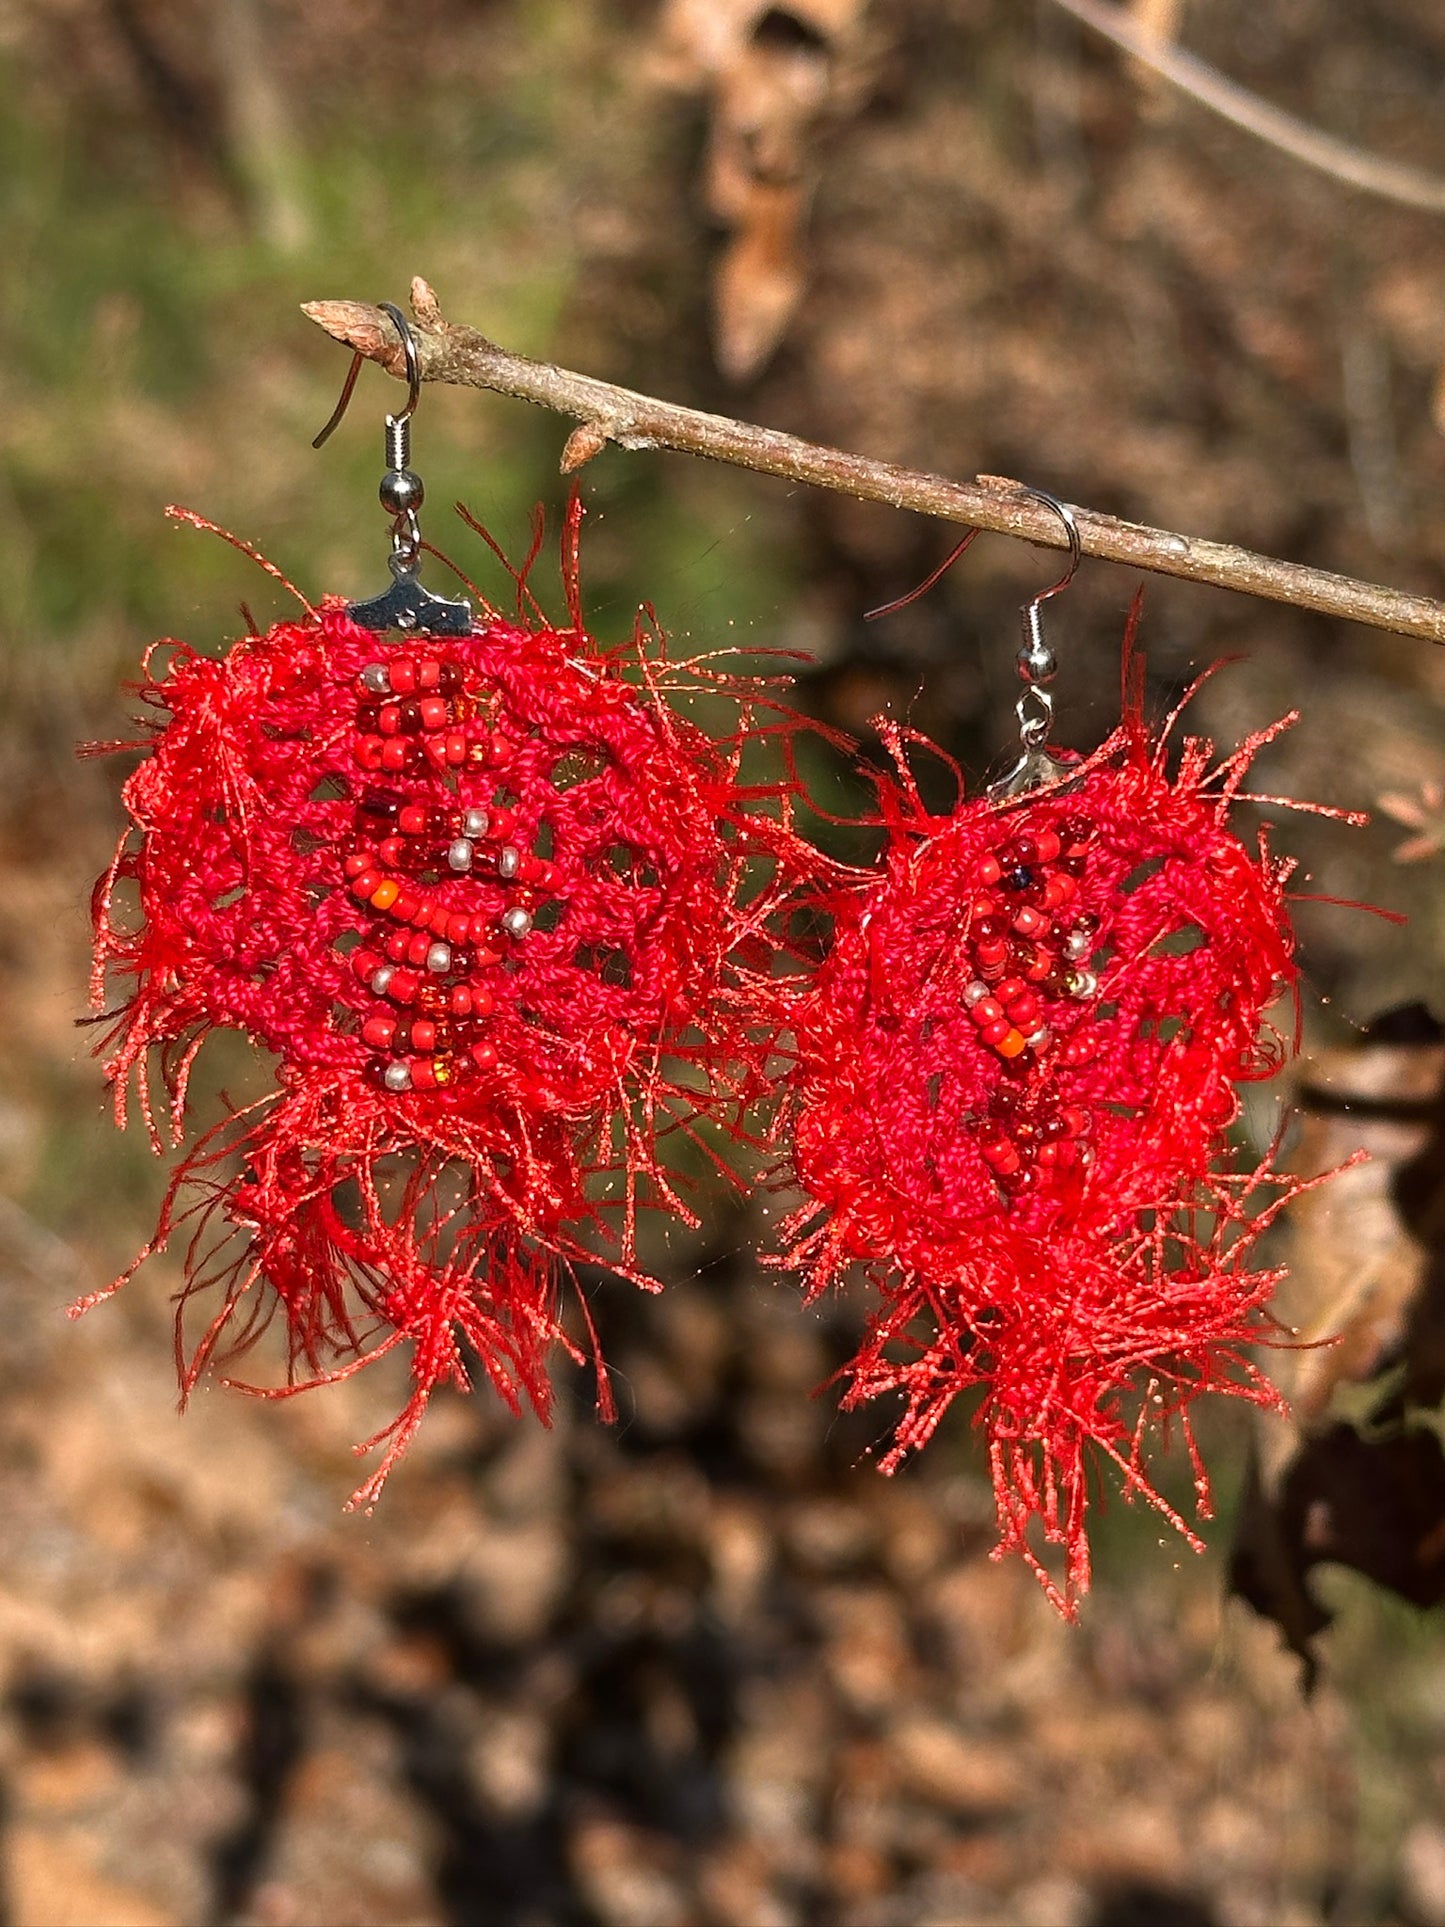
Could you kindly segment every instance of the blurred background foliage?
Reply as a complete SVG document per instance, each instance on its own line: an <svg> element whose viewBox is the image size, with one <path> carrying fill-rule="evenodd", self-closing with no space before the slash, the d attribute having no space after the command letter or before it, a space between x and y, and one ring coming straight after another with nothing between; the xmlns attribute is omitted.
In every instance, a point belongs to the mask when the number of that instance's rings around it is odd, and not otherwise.
<svg viewBox="0 0 1445 1927"><path fill-rule="evenodd" d="M343 1519L350 1446L390 1413L393 1387L368 1379L280 1410L208 1395L183 1422L170 1409L165 1263L77 1328L57 1308L117 1272L149 1228L161 1180L139 1143L108 1130L82 1037L87 891L113 836L118 763L75 760L74 743L126 734L120 686L155 636L215 649L286 598L232 548L163 519L181 501L253 543L307 591L366 592L381 578L380 417L397 393L369 368L343 430L313 454L345 362L296 312L323 294L402 300L411 273L507 347L918 467L1015 475L1095 507L1437 594L1445 593L1445 226L1308 173L1171 95L1043 0L416 0L0 0L0 508L0 1037L0 1267L7 1293L0 1367L0 1757L10 1918L45 1921L906 1922L1445 1922L1445 1673L1437 1626L1336 1565L1311 1583L1338 1615L1309 1704L1273 1629L1223 1601L1227 1515L1201 1564L1117 1503L1099 1520L1099 1582L1082 1632L1056 1627L1024 1575L990 1566L986 1491L963 1424L892 1485L868 1470L869 1427L807 1397L846 1353L856 1307L804 1315L745 1255L766 1226L741 1216L673 1251L677 1285L654 1305L614 1291L598 1301L627 1417L603 1435L570 1378L553 1433L445 1400L375 1520ZM891 707L985 770L1008 735L1015 609L1052 564L1021 545L985 539L930 598L869 629L860 614L923 576L950 536L904 517L674 457L608 451L585 470L587 607L600 636L620 636L647 598L677 646L806 649L800 701L852 732ZM1433 849L1445 772L1440 651L1186 585L1150 582L1145 630L1155 711L1218 656L1242 658L1198 700L1199 723L1228 741L1298 703L1305 722L1263 759L1260 789L1387 811L1364 831L1285 817L1278 835L1319 892L1408 910L1407 931L1336 909L1301 910L1311 1040L1339 1052L1380 1009L1434 993L1445 929L1437 863L1390 861L1407 831ZM1129 15L1276 102L1376 151L1444 172L1445 28L1434 0L1134 0ZM430 535L495 596L504 578L446 506L461 497L517 555L537 501L557 512L562 422L490 396L429 389L416 424ZM1419 1116L1382 1150L1382 1230L1346 1284L1406 1252L1396 1298L1308 1303L1300 1322L1350 1320L1365 1380L1407 1364L1433 1259L1429 1211L1396 1222L1388 1180L1423 1150ZM1135 582L1098 564L1051 611L1067 734L1091 743L1117 714L1117 643ZM1247 1426L1224 1414L1213 1444L1226 1516L1246 1486ZM1385 1071L1428 1110L1440 1065ZM1427 1597L1442 1549L1410 1548Z"/></svg>

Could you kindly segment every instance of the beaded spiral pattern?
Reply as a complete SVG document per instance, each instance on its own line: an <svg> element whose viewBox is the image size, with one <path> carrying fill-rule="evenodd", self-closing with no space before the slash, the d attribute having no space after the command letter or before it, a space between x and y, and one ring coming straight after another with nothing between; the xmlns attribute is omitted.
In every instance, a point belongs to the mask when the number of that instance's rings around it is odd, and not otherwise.
<svg viewBox="0 0 1445 1927"><path fill-rule="evenodd" d="M662 1137L734 1128L761 1090L776 1029L772 915L814 865L789 825L789 787L740 781L741 737L717 743L667 705L639 643L607 655L582 630L571 579L574 626L561 630L487 618L465 638L385 641L350 621L340 601L236 643L217 661L176 644L140 687L158 721L123 795L132 823L95 895L95 1005L121 985L127 997L103 1048L121 1123L133 1077L156 1149L161 1148L146 1064L160 1067L176 1142L185 1140L187 1083L199 1046L219 1027L240 1031L277 1057L276 1090L217 1123L179 1163L149 1254L185 1233L186 1279L177 1325L184 1387L252 1342L279 1308L287 1324L291 1390L347 1371L397 1344L409 1344L414 1395L390 1432L381 1471L357 1497L372 1498L438 1382L485 1375L511 1405L547 1406L546 1352L559 1339L558 1268L600 1254L642 1284L634 1236L639 1205L690 1215L663 1163Z"/></svg>
<svg viewBox="0 0 1445 1927"><path fill-rule="evenodd" d="M1145 1471L1150 1443L1175 1420L1191 1444L1200 1516L1208 1516L1208 1486L1190 1431L1189 1407L1200 1393L1225 1390L1265 1404L1276 1396L1246 1355L1278 1273L1251 1264L1251 1241L1297 1185L1230 1154L1227 1135L1239 1112L1236 1084L1273 1075L1289 1050L1264 1013L1295 980L1283 892L1291 865L1241 844L1226 821L1251 757L1275 731L1264 731L1212 769L1209 744L1186 740L1173 778L1135 713L1071 779L1004 808L980 796L943 818L928 814L909 775L900 731L885 729L900 776L880 784L889 845L881 875L828 897L835 933L831 954L793 1013L799 1056L787 1117L794 1177L808 1199L787 1225L788 1259L816 1294L861 1260L877 1300L862 1347L844 1374L850 1407L889 1394L904 1405L883 1469L929 1439L953 1400L973 1390L988 1445L1003 1551L1020 1550L1066 1614L1088 1584L1087 1504L1091 1450L1197 1543ZM1045 1570L1040 1540L1064 1547L1062 1585Z"/></svg>

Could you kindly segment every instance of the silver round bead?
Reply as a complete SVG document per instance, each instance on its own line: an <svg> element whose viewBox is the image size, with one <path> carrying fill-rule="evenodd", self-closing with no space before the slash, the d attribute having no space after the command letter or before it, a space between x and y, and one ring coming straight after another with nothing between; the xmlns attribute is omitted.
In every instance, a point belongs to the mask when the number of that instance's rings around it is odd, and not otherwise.
<svg viewBox="0 0 1445 1927"><path fill-rule="evenodd" d="M485 836L490 826L490 814L485 808L475 807L465 811L462 820L462 832L465 837L475 840Z"/></svg>
<svg viewBox="0 0 1445 1927"><path fill-rule="evenodd" d="M374 971L369 981L369 986L373 993L379 996L383 996L387 993L393 977L395 967L389 964L384 964Z"/></svg>
<svg viewBox="0 0 1445 1927"><path fill-rule="evenodd" d="M1070 995L1076 999L1086 999L1094 995L1098 989L1098 977L1093 973L1085 970L1072 973L1066 986Z"/></svg>
<svg viewBox="0 0 1445 1927"><path fill-rule="evenodd" d="M452 961L452 951L450 945L439 941L432 944L427 951L425 962L428 970L435 973L444 973L450 968Z"/></svg>
<svg viewBox="0 0 1445 1927"><path fill-rule="evenodd" d="M466 872L471 868L474 852L473 843L465 838L458 838L450 844L447 853L448 866L455 872Z"/></svg>
<svg viewBox="0 0 1445 1927"><path fill-rule="evenodd" d="M424 485L420 476L409 469L393 469L384 472L379 488L379 497L383 507L392 514L403 514L417 510L424 500Z"/></svg>
<svg viewBox="0 0 1445 1927"><path fill-rule="evenodd" d="M390 677L388 668L384 663L377 662L366 665L360 673L360 679L365 688L372 693L379 695L387 694L390 690Z"/></svg>
<svg viewBox="0 0 1445 1927"><path fill-rule="evenodd" d="M407 1063L397 1060L388 1064L385 1070L383 1079L385 1088L391 1093L400 1093L410 1090L412 1083L411 1073Z"/></svg>
<svg viewBox="0 0 1445 1927"><path fill-rule="evenodd" d="M981 980L973 980L966 987L963 993L963 1002L971 1008L990 994L989 986Z"/></svg>
<svg viewBox="0 0 1445 1927"><path fill-rule="evenodd" d="M1066 958L1073 962L1081 961L1089 954L1090 940L1087 934L1081 931L1072 932L1066 939L1064 947Z"/></svg>
<svg viewBox="0 0 1445 1927"><path fill-rule="evenodd" d="M504 931L515 940L521 940L529 934L533 927L533 919L530 913L521 907L514 907L505 913L501 920Z"/></svg>
<svg viewBox="0 0 1445 1927"><path fill-rule="evenodd" d="M1054 679L1058 667L1056 655L1045 643L1031 640L1020 649L1017 660L1018 674L1023 681L1030 684L1047 684Z"/></svg>
<svg viewBox="0 0 1445 1927"><path fill-rule="evenodd" d="M521 851L516 846L506 845L499 851L497 859L497 868L499 876L504 880L514 880L520 871Z"/></svg>

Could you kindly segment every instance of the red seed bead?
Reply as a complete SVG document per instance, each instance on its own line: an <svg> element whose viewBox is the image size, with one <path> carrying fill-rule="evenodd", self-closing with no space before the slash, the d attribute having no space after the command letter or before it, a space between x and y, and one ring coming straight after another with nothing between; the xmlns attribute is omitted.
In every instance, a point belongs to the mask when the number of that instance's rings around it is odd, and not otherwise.
<svg viewBox="0 0 1445 1927"><path fill-rule="evenodd" d="M434 900L424 895L419 895L416 907L408 920L416 927L422 929L429 928Z"/></svg>
<svg viewBox="0 0 1445 1927"><path fill-rule="evenodd" d="M560 872L556 865L549 861L541 863L535 880L539 888L545 891L555 890L560 882Z"/></svg>
<svg viewBox="0 0 1445 1927"><path fill-rule="evenodd" d="M444 904L432 903L427 924L437 937L445 938L452 914Z"/></svg>
<svg viewBox="0 0 1445 1927"><path fill-rule="evenodd" d="M380 764L382 768L391 771L402 771L411 759L411 745L404 739L397 736L383 740L380 756Z"/></svg>
<svg viewBox="0 0 1445 1927"><path fill-rule="evenodd" d="M399 733L401 726L401 705L394 703L388 703L381 706L378 712L377 726L382 736L393 737Z"/></svg>
<svg viewBox="0 0 1445 1927"><path fill-rule="evenodd" d="M1060 1119L1069 1137L1080 1137L1090 1133L1092 1126L1092 1117L1087 1110L1079 1106L1067 1106L1060 1114Z"/></svg>
<svg viewBox="0 0 1445 1927"><path fill-rule="evenodd" d="M343 870L348 879L357 877L376 866L376 858L374 853L367 851L348 854L344 859Z"/></svg>
<svg viewBox="0 0 1445 1927"><path fill-rule="evenodd" d="M414 971L404 968L396 968L387 987L386 994L392 1001L405 1004L413 1002L420 984L420 979Z"/></svg>
<svg viewBox="0 0 1445 1927"><path fill-rule="evenodd" d="M996 1024L1005 1017L1003 1004L993 995L978 1000L970 1008L970 1014L980 1029Z"/></svg>
<svg viewBox="0 0 1445 1927"><path fill-rule="evenodd" d="M416 688L423 690L433 690L439 686L441 675L441 666L439 661L433 658L420 658L416 665Z"/></svg>
<svg viewBox="0 0 1445 1927"><path fill-rule="evenodd" d="M382 956L367 948L358 948L351 953L349 961L352 972L361 982L367 982L383 964Z"/></svg>
<svg viewBox="0 0 1445 1927"><path fill-rule="evenodd" d="M390 914L400 922L409 922L418 909L421 899L416 893L403 887L392 904Z"/></svg>
<svg viewBox="0 0 1445 1927"><path fill-rule="evenodd" d="M388 868L395 868L403 862L407 854L407 846L404 838L397 837L388 837L378 846L377 855L380 862Z"/></svg>
<svg viewBox="0 0 1445 1927"><path fill-rule="evenodd" d="M1011 1004L1015 999L1025 994L1028 986L1020 977L1010 976L999 982L993 994L1005 1005Z"/></svg>
<svg viewBox="0 0 1445 1927"><path fill-rule="evenodd" d="M422 699L417 706L422 726L429 731L443 730L450 720L448 705L445 699L439 696L430 696Z"/></svg>
<svg viewBox="0 0 1445 1927"><path fill-rule="evenodd" d="M1028 937L1035 937L1043 934L1050 928L1050 919L1032 905L1025 905L1018 910L1013 919L1013 928Z"/></svg>
<svg viewBox="0 0 1445 1927"><path fill-rule="evenodd" d="M995 1049L1007 1036L1013 1028L1006 1017L1001 1015L996 1019L990 1020L981 1030L981 1038L984 1044Z"/></svg>
<svg viewBox="0 0 1445 1927"><path fill-rule="evenodd" d="M976 928L978 921L989 918L996 908L995 900L987 895L980 895L974 899L971 908L971 913Z"/></svg>
<svg viewBox="0 0 1445 1927"><path fill-rule="evenodd" d="M417 1018L411 1023L409 1041L412 1048L424 1053L430 1053L434 1050L436 1038L436 1024L428 1018Z"/></svg>
<svg viewBox="0 0 1445 1927"><path fill-rule="evenodd" d="M413 660L406 656L398 655L391 658L389 664L389 678L392 690L399 695L408 695L416 688L416 669Z"/></svg>
<svg viewBox="0 0 1445 1927"><path fill-rule="evenodd" d="M1069 1168L1077 1159L1077 1148L1069 1139L1060 1139L1043 1143L1038 1149L1038 1162L1043 1166L1058 1169Z"/></svg>
<svg viewBox="0 0 1445 1927"><path fill-rule="evenodd" d="M1092 1032L1080 1030L1074 1033L1064 1045L1061 1055L1063 1064L1071 1067L1085 1064L1097 1056L1100 1046L1097 1038Z"/></svg>
<svg viewBox="0 0 1445 1927"><path fill-rule="evenodd" d="M503 842L509 838L516 825L516 814L513 809L505 807L491 809L487 835L489 840Z"/></svg>
<svg viewBox="0 0 1445 1927"><path fill-rule="evenodd" d="M421 1090L434 1088L436 1083L434 1062L428 1058L408 1058L406 1062L411 1075L413 1089Z"/></svg>
<svg viewBox="0 0 1445 1927"><path fill-rule="evenodd" d="M452 987L448 996L448 1006L453 1016L466 1017L472 1014L474 1006L474 993L468 984L457 984Z"/></svg>
<svg viewBox="0 0 1445 1927"><path fill-rule="evenodd" d="M1048 878L1044 889L1043 904L1045 909L1051 911L1056 910L1076 896L1078 887L1074 879L1066 874L1056 873Z"/></svg>
<svg viewBox="0 0 1445 1927"><path fill-rule="evenodd" d="M358 738L354 750L355 759L362 769L368 772L377 772L382 766L382 738L372 735L365 735Z"/></svg>
<svg viewBox="0 0 1445 1927"><path fill-rule="evenodd" d="M441 934L451 943L455 945L465 944L469 940L472 926L472 919L469 915L454 913L448 916L446 928Z"/></svg>
<svg viewBox="0 0 1445 1927"><path fill-rule="evenodd" d="M976 874L980 883L986 888L998 883L1002 875L1002 867L996 855L991 852L986 852L979 861Z"/></svg>
<svg viewBox="0 0 1445 1927"><path fill-rule="evenodd" d="M445 760L451 767L459 767L465 763L467 754L467 740L464 734L457 730L445 736Z"/></svg>
<svg viewBox="0 0 1445 1927"><path fill-rule="evenodd" d="M1024 971L1025 976L1032 983L1042 983L1054 968L1054 960L1044 948L1035 946L1033 958Z"/></svg>
<svg viewBox="0 0 1445 1927"><path fill-rule="evenodd" d="M1038 855L1038 860L1047 863L1054 861L1058 856L1062 847L1060 839L1056 832L1049 828L1041 828L1034 833L1034 840Z"/></svg>
<svg viewBox="0 0 1445 1927"><path fill-rule="evenodd" d="M473 961L476 968L486 968L499 964L502 960L502 952L483 946L476 949ZM474 937L474 943L479 941ZM477 922L482 920L473 920Z"/></svg>
<svg viewBox="0 0 1445 1927"><path fill-rule="evenodd" d="M428 833L430 812L425 806L417 804L407 804L402 807L397 818L399 828L405 835L415 837Z"/></svg>
<svg viewBox="0 0 1445 1927"><path fill-rule="evenodd" d="M492 767L499 768L506 766L512 759L515 752L515 747L511 740L499 732L492 734L487 744L487 761Z"/></svg>
<svg viewBox="0 0 1445 1927"><path fill-rule="evenodd" d="M495 1047L485 1040L471 1045L470 1055L478 1067L484 1071L494 1068L498 1062L498 1053Z"/></svg>
<svg viewBox="0 0 1445 1927"><path fill-rule="evenodd" d="M374 866L368 866L352 878L349 886L353 895L360 900L368 900L384 880L382 871Z"/></svg>
<svg viewBox="0 0 1445 1927"><path fill-rule="evenodd" d="M395 931L387 937L385 946L388 959L394 963L404 962L407 957L409 937L406 931Z"/></svg>
<svg viewBox="0 0 1445 1927"><path fill-rule="evenodd" d="M368 1017L362 1028L362 1039L374 1049L384 1050L390 1047L397 1030L397 1019L393 1014L383 1013Z"/></svg>
<svg viewBox="0 0 1445 1927"><path fill-rule="evenodd" d="M471 986L471 1008L474 1015L480 1017L490 1014L494 1007L495 1000L491 991L484 986Z"/></svg>
<svg viewBox="0 0 1445 1927"><path fill-rule="evenodd" d="M980 968L985 974L1002 969L1007 957L1007 946L1001 941L981 942L977 945L976 954Z"/></svg>

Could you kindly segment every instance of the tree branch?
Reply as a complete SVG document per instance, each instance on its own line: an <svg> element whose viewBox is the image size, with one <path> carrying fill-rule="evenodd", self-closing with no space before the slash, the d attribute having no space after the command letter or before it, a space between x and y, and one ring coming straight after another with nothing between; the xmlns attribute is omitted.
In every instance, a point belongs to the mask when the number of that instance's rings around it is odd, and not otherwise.
<svg viewBox="0 0 1445 1927"><path fill-rule="evenodd" d="M1280 151L1352 188L1433 214L1445 214L1445 177L1366 152L1276 107L1186 51L1165 44L1132 22L1120 7L1095 0L1055 0L1059 6L1122 49L1198 103Z"/></svg>
<svg viewBox="0 0 1445 1927"><path fill-rule="evenodd" d="M1023 483L989 475L962 483L808 442L774 430L682 407L503 350L472 328L445 322L429 284L419 279L411 286L421 378L483 388L555 410L580 422L563 451L563 473L579 467L610 441L629 449L673 449L1056 548L1066 547L1065 533L1049 508L1022 493ZM1445 603L1225 545L1140 525L1075 507L1082 548L1087 556L1235 590L1434 642L1445 642ZM350 300L305 303L303 311L328 333L399 378L406 374L402 343L391 321L375 306Z"/></svg>

